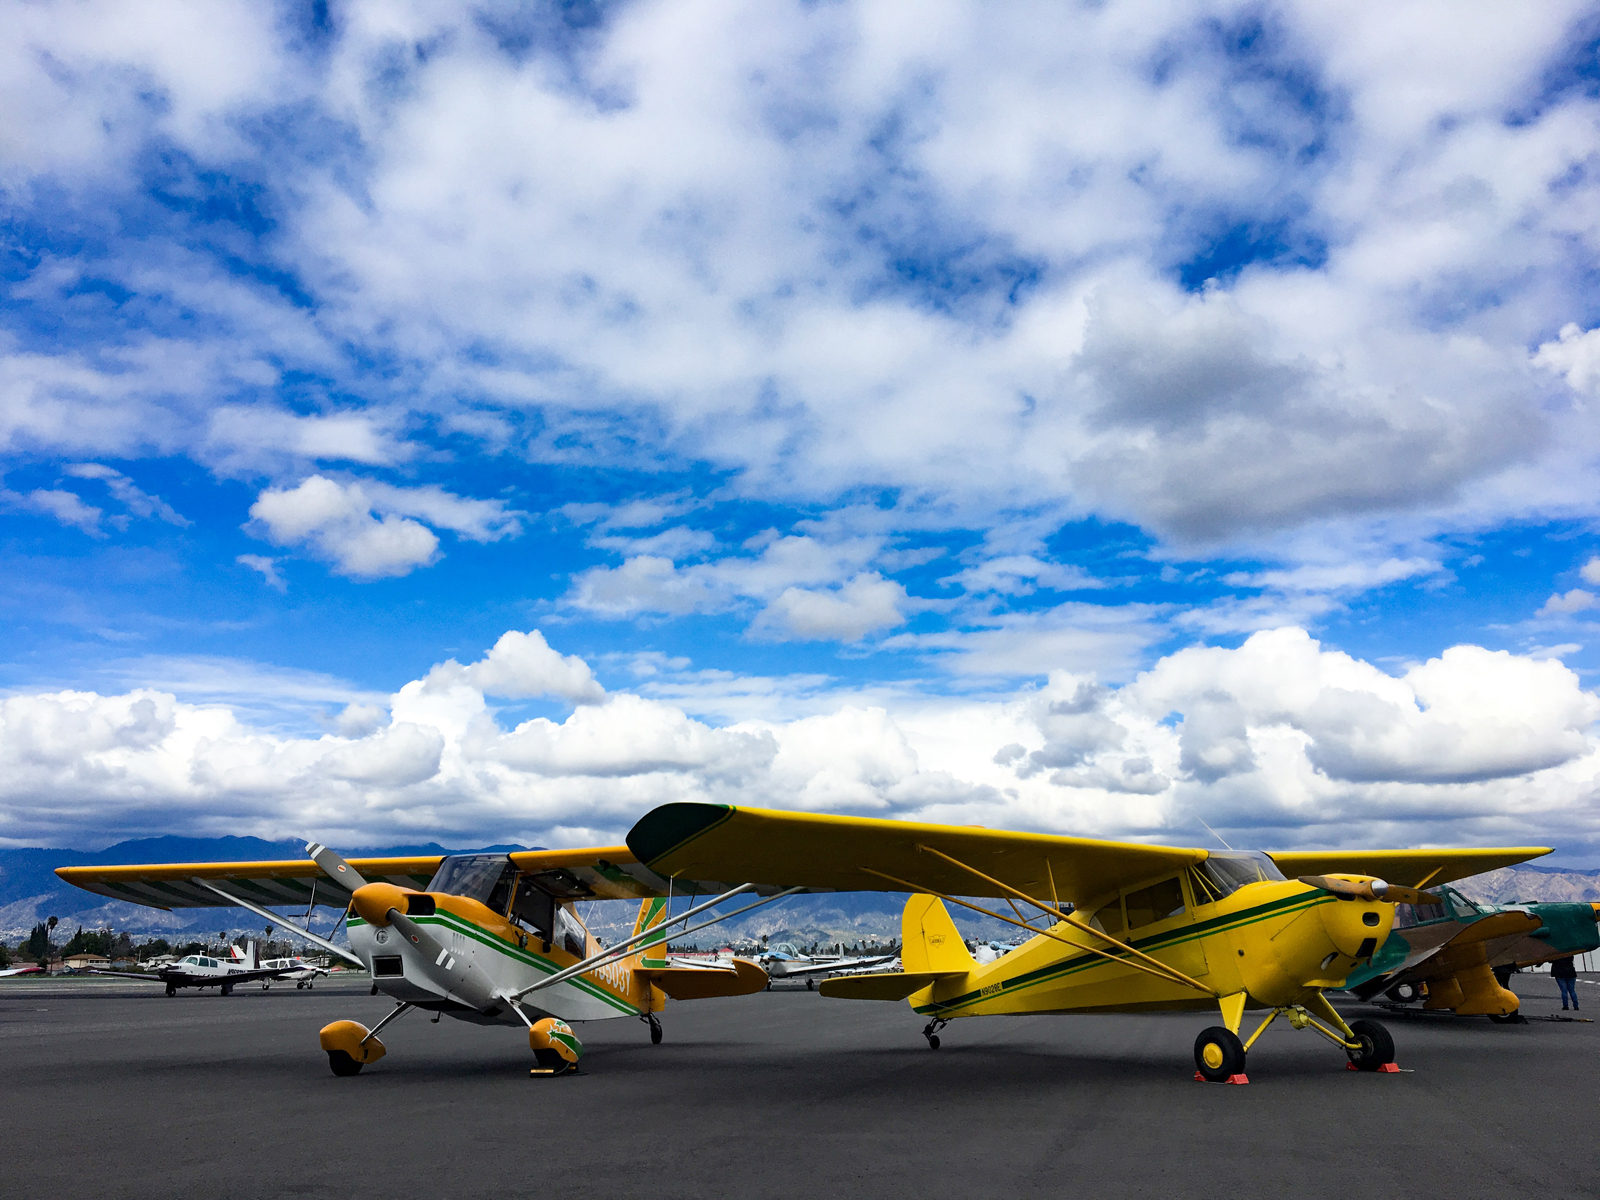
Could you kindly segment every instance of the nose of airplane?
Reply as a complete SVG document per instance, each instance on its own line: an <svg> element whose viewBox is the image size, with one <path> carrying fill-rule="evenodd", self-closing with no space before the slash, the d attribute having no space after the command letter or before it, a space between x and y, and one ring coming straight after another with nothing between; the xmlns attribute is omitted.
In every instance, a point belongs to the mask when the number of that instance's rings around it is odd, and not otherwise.
<svg viewBox="0 0 1600 1200"><path fill-rule="evenodd" d="M407 910L407 897L410 893L396 885L383 882L363 884L352 893L352 906L358 915L369 924L379 927L387 927L389 923L389 912L398 909L403 915Z"/></svg>

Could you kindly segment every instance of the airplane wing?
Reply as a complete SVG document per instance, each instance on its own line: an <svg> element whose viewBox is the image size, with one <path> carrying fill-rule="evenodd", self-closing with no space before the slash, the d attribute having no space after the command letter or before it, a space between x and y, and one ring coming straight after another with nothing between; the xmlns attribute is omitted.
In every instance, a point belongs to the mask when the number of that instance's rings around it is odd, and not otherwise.
<svg viewBox="0 0 1600 1200"><path fill-rule="evenodd" d="M803 964L786 964L781 977L786 978L814 974L853 970L879 965L890 961L898 955L897 953L877 956L848 958Z"/></svg>
<svg viewBox="0 0 1600 1200"><path fill-rule="evenodd" d="M1424 982L1451 975L1485 960L1493 961L1494 952L1502 945L1517 941L1539 929L1542 923L1539 917L1521 909L1508 909L1468 922L1447 922L1413 927L1399 932L1412 946L1405 958L1382 974L1362 982L1351 990L1368 997L1389 988L1406 983Z"/></svg>
<svg viewBox="0 0 1600 1200"><path fill-rule="evenodd" d="M351 894L309 859L277 861L61 867L54 873L70 884L112 898L161 909L229 906L232 902L200 884L201 879L254 904L269 906L303 906L314 901L318 906L347 907ZM384 881L411 888L424 888L441 860L439 855L409 858L357 858L349 861L369 881Z"/></svg>
<svg viewBox="0 0 1600 1200"><path fill-rule="evenodd" d="M1273 851L1268 853L1287 877L1334 873L1348 873L1375 876L1393 884L1419 888L1448 883L1477 874L1523 862L1551 853L1549 847L1506 847L1487 849L1424 849L1328 851Z"/></svg>
<svg viewBox="0 0 1600 1200"><path fill-rule="evenodd" d="M314 899L317 905L343 909L349 902L351 892L309 860L62 867L55 873L68 883L111 898L162 909L227 906L232 902L201 884L202 880L253 904L268 906L305 906ZM521 870L534 875L538 885L558 898L576 900L633 899L684 893L687 883L676 886L642 866L626 846L513 852L508 856ZM424 889L441 861L441 855L403 858L356 858L348 861L368 882L385 881L409 888Z"/></svg>
<svg viewBox="0 0 1600 1200"><path fill-rule="evenodd" d="M964 896L1000 897L1008 894L1000 883L1034 896L1087 905L1129 885L1155 879L1206 858L1205 850L907 822L683 802L661 806L646 814L626 836L635 858L658 875L834 891L925 891Z"/></svg>

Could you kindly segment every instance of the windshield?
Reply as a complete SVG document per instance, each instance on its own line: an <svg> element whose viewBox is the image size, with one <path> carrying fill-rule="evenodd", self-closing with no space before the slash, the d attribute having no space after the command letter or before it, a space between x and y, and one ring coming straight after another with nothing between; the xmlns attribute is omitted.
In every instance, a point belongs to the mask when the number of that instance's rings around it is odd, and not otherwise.
<svg viewBox="0 0 1600 1200"><path fill-rule="evenodd" d="M1249 883L1282 881L1286 878L1267 854L1257 851L1211 851L1205 860L1195 866L1195 873L1211 901L1221 899Z"/></svg>
<svg viewBox="0 0 1600 1200"><path fill-rule="evenodd" d="M507 855L501 854L447 856L440 864L426 891L465 897L482 903L495 912L504 913L509 905L510 893L516 870Z"/></svg>

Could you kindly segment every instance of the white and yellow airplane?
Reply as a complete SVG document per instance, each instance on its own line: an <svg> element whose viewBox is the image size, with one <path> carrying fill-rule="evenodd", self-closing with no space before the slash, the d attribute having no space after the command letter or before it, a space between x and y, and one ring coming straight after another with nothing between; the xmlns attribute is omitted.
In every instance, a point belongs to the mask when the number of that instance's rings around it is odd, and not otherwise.
<svg viewBox="0 0 1600 1200"><path fill-rule="evenodd" d="M1340 853L1343 874L1318 872L1327 855L1231 852L680 802L655 809L635 824L626 841L639 862L663 877L746 881L777 889L911 892L902 916L902 971L839 977L819 985L826 997L908 1001L927 1021L923 1036L937 1049L940 1030L954 1019L994 1014L1212 1010L1222 1021L1201 1031L1193 1048L1197 1078L1245 1083L1246 1052L1277 1017L1316 1032L1344 1051L1353 1069L1393 1071L1393 1039L1378 1021L1345 1021L1323 994L1370 960L1389 933L1397 904L1431 900L1416 884L1441 883L1549 853L1538 847ZM981 965L967 950L944 904L954 903L1026 930L1030 940L995 961ZM1254 1031L1241 1038L1245 1011L1267 1012ZM1010 914L976 902L986 897L1006 903Z"/></svg>
<svg viewBox="0 0 1600 1200"><path fill-rule="evenodd" d="M735 896L763 890L743 886L669 916L674 883L640 867L625 847L348 861L315 842L303 861L58 868L65 881L102 895L161 908L240 906L370 972L375 986L396 1003L371 1029L348 1019L323 1027L319 1040L335 1075L353 1075L387 1053L377 1033L408 1010L421 1009L479 1024L525 1027L536 1062L532 1074L556 1075L575 1068L583 1048L568 1023L633 1016L649 1024L652 1042L661 1042L664 1001L748 994L765 989L767 977L758 965L738 958L719 965L676 965L665 956L667 933ZM641 899L633 936L602 948L578 915L577 904L596 899ZM351 953L271 910L270 905L346 907ZM752 904L681 930L688 933L792 893L773 889Z"/></svg>

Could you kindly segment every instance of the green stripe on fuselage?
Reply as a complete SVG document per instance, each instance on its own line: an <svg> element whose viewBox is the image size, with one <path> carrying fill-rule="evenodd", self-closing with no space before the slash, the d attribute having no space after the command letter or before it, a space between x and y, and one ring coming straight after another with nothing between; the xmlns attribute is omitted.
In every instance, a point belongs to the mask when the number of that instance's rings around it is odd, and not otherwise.
<svg viewBox="0 0 1600 1200"><path fill-rule="evenodd" d="M1313 891L1271 901L1236 913L1215 917L1131 941L1132 947L1148 954L1154 949L1166 949L1213 934L1255 923L1270 918L1307 910L1324 903L1337 902L1330 894ZM941 1015L978 1002L1012 994L1100 965L1110 965L1112 961L1101 955L1085 953L1000 981L998 991L992 982L980 990L946 1000L914 1007L919 1014Z"/></svg>
<svg viewBox="0 0 1600 1200"><path fill-rule="evenodd" d="M419 924L439 925L468 937L490 949L547 975L553 975L564 968L557 963L488 935L478 927L452 914L438 912L432 915L411 917ZM623 1014L636 1015L644 1011L580 975L565 981L580 991L615 1007ZM349 920L349 927L367 924L364 920L353 917Z"/></svg>

